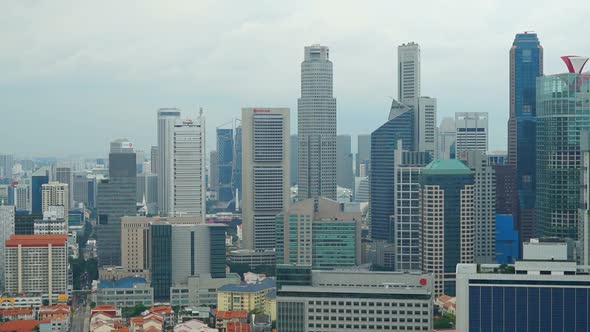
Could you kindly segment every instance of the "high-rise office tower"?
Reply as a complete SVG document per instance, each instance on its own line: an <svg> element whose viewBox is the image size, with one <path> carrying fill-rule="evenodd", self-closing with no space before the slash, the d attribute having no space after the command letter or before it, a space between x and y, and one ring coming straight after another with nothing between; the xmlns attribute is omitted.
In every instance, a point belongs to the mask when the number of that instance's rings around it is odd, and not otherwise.
<svg viewBox="0 0 590 332"><path fill-rule="evenodd" d="M537 232L539 236L565 237L577 239L579 196L580 198L580 173L582 166L580 158L580 132L584 130L590 130L590 105L588 101L590 94L590 75L586 73L581 73L588 58L574 57L563 57L570 73L542 76L537 79L536 134L536 216Z"/></svg>
<svg viewBox="0 0 590 332"><path fill-rule="evenodd" d="M456 112L455 115L456 135L455 150L455 156L458 160L462 158L461 153L466 150L478 150L487 153L488 145L488 112Z"/></svg>
<svg viewBox="0 0 590 332"><path fill-rule="evenodd" d="M135 150L136 156L136 173L139 174L143 173L144 171L145 153L145 152L141 150L137 150L136 152Z"/></svg>
<svg viewBox="0 0 590 332"><path fill-rule="evenodd" d="M15 206L0 206L0 290L4 292L5 271L4 273L5 263L5 241L9 239L11 235L15 234Z"/></svg>
<svg viewBox="0 0 590 332"><path fill-rule="evenodd" d="M116 139L110 143L110 153L134 153L133 143L126 139Z"/></svg>
<svg viewBox="0 0 590 332"><path fill-rule="evenodd" d="M43 184L47 184L49 181L49 169L45 167L38 169L32 176L31 179L31 197L32 213L35 214L41 215L43 210L42 207L42 188Z"/></svg>
<svg viewBox="0 0 590 332"><path fill-rule="evenodd" d="M364 169L367 171L369 168L370 157L371 141L371 134L363 134L357 136L357 153L355 159L355 176L360 177L367 176L367 174L361 175L361 165L364 165Z"/></svg>
<svg viewBox="0 0 590 332"><path fill-rule="evenodd" d="M175 108L162 108L158 110L158 154L157 161L158 187L158 207L161 215L165 216L169 215L171 196L173 192L173 172L172 165L173 155L174 127L180 120L180 110Z"/></svg>
<svg viewBox="0 0 590 332"><path fill-rule="evenodd" d="M484 264L491 264L496 262L496 183L495 170L489 159L484 152L475 150L467 150L463 153L466 164L474 171L475 185L474 199L475 201L475 228L474 249L475 247L474 259L475 263Z"/></svg>
<svg viewBox="0 0 590 332"><path fill-rule="evenodd" d="M370 174L369 178L370 184L370 200L369 200L371 236L373 240L393 242L394 238L393 225L389 218L394 214L394 183L395 149L414 150L414 111L408 106L393 100L388 121L371 134Z"/></svg>
<svg viewBox="0 0 590 332"><path fill-rule="evenodd" d="M136 171L136 156L132 149L127 148L123 148L118 144L112 144L123 141L118 140L110 144L112 149L109 155L109 178L98 183L97 190L96 204L98 216L97 238L98 260L100 266L111 265L119 266L121 255L121 218L124 216L133 216L137 214L136 195L137 186ZM126 146L133 146L130 144L125 143Z"/></svg>
<svg viewBox="0 0 590 332"><path fill-rule="evenodd" d="M338 135L337 138L337 179L337 185L341 187L347 188L352 190L354 187L353 158L351 150L351 135Z"/></svg>
<svg viewBox="0 0 590 332"><path fill-rule="evenodd" d="M217 151L210 151L209 158L209 190L213 191L213 192L217 193L218 183L218 172L219 170L217 166L218 164L218 155Z"/></svg>
<svg viewBox="0 0 590 332"><path fill-rule="evenodd" d="M42 184L42 213L49 211L50 207L55 206L62 206L64 211L64 218L66 221L66 226L68 221L69 201L69 186L66 184L58 182L50 182L47 184Z"/></svg>
<svg viewBox="0 0 590 332"><path fill-rule="evenodd" d="M31 192L29 184L18 184L14 189L14 204L17 210L24 210L31 211L31 203L30 198Z"/></svg>
<svg viewBox="0 0 590 332"><path fill-rule="evenodd" d="M206 215L205 160L205 126L204 117L201 115L197 121L185 120L180 124L175 124L173 130L174 132L172 146L173 151L171 160L162 162L161 165L165 164L172 171L171 186L171 191L168 196L169 202L167 203L169 216L192 216L204 223Z"/></svg>
<svg viewBox="0 0 590 332"><path fill-rule="evenodd" d="M150 161L151 173L154 174L159 174L158 170L159 156L159 147L157 146L152 146L150 152Z"/></svg>
<svg viewBox="0 0 590 332"><path fill-rule="evenodd" d="M141 204L145 199L147 213L151 215L157 214L157 175L150 173L145 173L137 175L137 184L136 201Z"/></svg>
<svg viewBox="0 0 590 332"><path fill-rule="evenodd" d="M225 202L229 202L233 199L232 184L233 159L234 153L234 144L233 129L229 128L216 128L217 139L217 143L218 165L217 163L218 171L217 197L219 201Z"/></svg>
<svg viewBox="0 0 590 332"><path fill-rule="evenodd" d="M398 147L395 152L395 159L394 174L395 178L394 193L394 213L391 218L393 224L395 244L395 258L393 263L396 271L405 272L417 272L422 271L422 226L420 192L420 178L422 169L432 161L431 153L425 152L404 151Z"/></svg>
<svg viewBox="0 0 590 332"><path fill-rule="evenodd" d="M508 163L513 169L516 185L516 194L517 204L511 213L515 219L522 243L535 236L535 223L536 159L536 150L532 147L536 146L536 95L537 77L543 76L543 50L536 33L524 32L516 35L509 54L510 60L510 109L508 125Z"/></svg>
<svg viewBox="0 0 590 332"><path fill-rule="evenodd" d="M416 124L417 128L416 147L419 152L428 152L433 158L437 150L436 142L437 106L437 102L436 98L426 97L420 96L418 101L417 118Z"/></svg>
<svg viewBox="0 0 590 332"><path fill-rule="evenodd" d="M434 274L435 290L436 297L443 294L454 296L455 292L454 278L457 263L474 263L474 225L475 221L474 190L474 172L458 159L441 160L433 161L422 170L421 188L423 231L423 270Z"/></svg>
<svg viewBox="0 0 590 332"><path fill-rule="evenodd" d="M398 46L398 101L411 107L415 110L418 109L418 104L421 93L420 81L421 77L420 47L417 43L412 42Z"/></svg>
<svg viewBox="0 0 590 332"><path fill-rule="evenodd" d="M337 126L336 117L336 100L333 96L333 65L329 58L329 48L325 46L314 45L305 47L304 60L301 65L301 97L298 101L298 199L316 198L321 196L335 200L337 195L336 190L336 130Z"/></svg>
<svg viewBox="0 0 590 332"><path fill-rule="evenodd" d="M72 174L71 169L70 167L58 167L57 166L55 176L56 174L55 181L66 184L68 185L69 193L68 192L69 200L69 207L73 207L74 203L73 182L73 178Z"/></svg>
<svg viewBox="0 0 590 332"><path fill-rule="evenodd" d="M12 175L12 168L14 163L14 159L13 155L9 154L0 154L0 179L5 178L10 178Z"/></svg>
<svg viewBox="0 0 590 332"><path fill-rule="evenodd" d="M580 150L581 166L580 183L581 187L580 194L580 204L579 213L578 234L577 238L579 241L580 249L579 266L582 271L590 272L590 131L582 131L580 134Z"/></svg>
<svg viewBox="0 0 590 332"><path fill-rule="evenodd" d="M276 241L275 226L275 216L289 209L290 197L290 180L289 159L290 119L289 108L242 108L242 185L243 189L242 202L243 248L248 249L274 249Z"/></svg>
<svg viewBox="0 0 590 332"><path fill-rule="evenodd" d="M455 149L456 133L455 122L454 118L450 117L444 117L441 122L437 132L437 159L454 159L455 155Z"/></svg>
<svg viewBox="0 0 590 332"><path fill-rule="evenodd" d="M242 132L242 126L235 127L234 144L233 150L234 154L233 158L232 179L232 192L235 200L240 198L235 196L237 190L241 195L242 187L241 183L242 179ZM239 201L234 203L239 204Z"/></svg>
<svg viewBox="0 0 590 332"><path fill-rule="evenodd" d="M87 174L83 172L75 174L73 177L74 193L74 202L77 204L82 203L86 206L90 205L89 204L88 193L88 189L89 185L88 184L89 180Z"/></svg>
<svg viewBox="0 0 590 332"><path fill-rule="evenodd" d="M291 186L293 186L297 184L298 178L298 167L297 169L298 163L298 136L296 135L291 135L290 140L290 164L291 176L290 174L291 182Z"/></svg>

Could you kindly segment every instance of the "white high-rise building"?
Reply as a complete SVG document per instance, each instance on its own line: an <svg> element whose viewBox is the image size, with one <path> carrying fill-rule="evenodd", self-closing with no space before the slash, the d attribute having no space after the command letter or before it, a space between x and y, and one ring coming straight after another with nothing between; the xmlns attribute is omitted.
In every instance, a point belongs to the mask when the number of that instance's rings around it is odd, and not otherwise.
<svg viewBox="0 0 590 332"><path fill-rule="evenodd" d="M301 65L301 97L298 101L298 199L303 200L309 198L325 197L333 200L337 199L336 184L336 100L333 96L333 65L329 58L329 48L325 46L314 45L305 47L304 60Z"/></svg>
<svg viewBox="0 0 590 332"><path fill-rule="evenodd" d="M417 124L418 128L416 137L417 141L416 147L419 152L428 152L434 159L436 148L436 135L437 113L437 99L435 98L419 96L417 119Z"/></svg>
<svg viewBox="0 0 590 332"><path fill-rule="evenodd" d="M50 206L63 206L65 215L66 225L68 220L69 202L69 189L67 184L53 181L42 185L42 212L44 213L50 210Z"/></svg>
<svg viewBox="0 0 590 332"><path fill-rule="evenodd" d="M442 119L442 120L438 128L437 137L437 152L436 159L451 159L451 149L455 143L456 139L456 133L455 122L454 118L450 117L446 117ZM454 147L452 153L455 153Z"/></svg>
<svg viewBox="0 0 590 332"><path fill-rule="evenodd" d="M158 110L158 165L157 169L158 175L158 207L161 215L168 216L171 209L170 202L170 198L173 188L173 169L169 166L172 165L173 156L174 126L180 122L180 110L175 108L162 108Z"/></svg>
<svg viewBox="0 0 590 332"><path fill-rule="evenodd" d="M420 53L420 47L417 43L412 42L398 46L398 100L404 104L413 107L415 110L418 109L418 102L421 95L420 80L421 76Z"/></svg>
<svg viewBox="0 0 590 332"><path fill-rule="evenodd" d="M164 166L172 171L171 185L167 203L169 216L194 216L200 221L204 223L206 215L206 196L205 173L205 127L204 118L201 116L197 121L185 120L180 124L175 124L173 130L172 159L168 160L164 159L161 165L168 164Z"/></svg>
<svg viewBox="0 0 590 332"><path fill-rule="evenodd" d="M290 195L290 166L289 162L290 136L290 116L288 108L242 108L242 203L243 247L250 250L259 249L274 249L276 241L276 225L275 216L285 212L289 209Z"/></svg>
<svg viewBox="0 0 590 332"><path fill-rule="evenodd" d="M487 153L488 147L488 112L455 112L456 138L456 159L462 159L462 152L468 150L478 150Z"/></svg>
<svg viewBox="0 0 590 332"><path fill-rule="evenodd" d="M496 262L496 189L495 170L484 152L476 150L467 150L462 153L462 158L473 171L475 176L474 199L475 214L474 249L474 262L481 264L491 264Z"/></svg>
<svg viewBox="0 0 590 332"><path fill-rule="evenodd" d="M17 210L26 210L31 211L31 195L30 186L26 184L18 184L14 189L14 203Z"/></svg>
<svg viewBox="0 0 590 332"><path fill-rule="evenodd" d="M56 167L55 171L56 178L55 176L55 181L66 184L68 185L69 193L68 192L69 200L69 205L70 207L74 205L73 196L73 178L72 174L71 169L70 167Z"/></svg>
<svg viewBox="0 0 590 332"><path fill-rule="evenodd" d="M4 291L5 271L5 260L6 256L5 245L5 241L9 239L11 235L14 235L15 231L15 206L0 206L0 292Z"/></svg>

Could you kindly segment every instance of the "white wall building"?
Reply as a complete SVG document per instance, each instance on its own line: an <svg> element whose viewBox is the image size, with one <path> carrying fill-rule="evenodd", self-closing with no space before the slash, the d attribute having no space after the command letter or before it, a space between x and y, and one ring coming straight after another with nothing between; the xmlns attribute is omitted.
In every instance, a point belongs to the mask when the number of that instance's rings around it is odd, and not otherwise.
<svg viewBox="0 0 590 332"><path fill-rule="evenodd" d="M5 245L5 241L9 239L11 235L13 235L15 231L15 206L0 206L0 290L4 289L5 260L6 256Z"/></svg>
<svg viewBox="0 0 590 332"><path fill-rule="evenodd" d="M409 43L398 46L398 100L404 104L413 107L415 110L418 109L418 100L421 95L421 72L420 47L417 43L409 42Z"/></svg>
<svg viewBox="0 0 590 332"><path fill-rule="evenodd" d="M26 210L31 211L31 196L30 185L26 184L18 184L14 189L14 203L17 210Z"/></svg>
<svg viewBox="0 0 590 332"><path fill-rule="evenodd" d="M42 185L42 212L44 213L49 210L50 206L63 206L65 213L64 219L66 220L66 226L68 221L69 201L69 188L67 184L58 182L52 182L54 181Z"/></svg>
<svg viewBox="0 0 590 332"><path fill-rule="evenodd" d="M161 215L168 216L169 212L172 208L170 202L170 195L172 195L173 181L173 169L171 168L173 157L174 126L180 121L180 110L175 108L162 108L158 110L158 117L157 121L158 129L158 155L157 159L158 185L158 207Z"/></svg>
<svg viewBox="0 0 590 332"><path fill-rule="evenodd" d="M455 122L454 118L450 117L446 117L442 119L442 120L438 128L437 133L437 152L436 159L451 159L451 149L455 143L456 139L456 133ZM452 154L456 151L453 149Z"/></svg>
<svg viewBox="0 0 590 332"><path fill-rule="evenodd" d="M417 137L417 147L419 152L428 152L434 158L437 148L436 140L437 138L436 134L437 114L437 99L435 98L421 96L418 103L417 122L418 126Z"/></svg>
<svg viewBox="0 0 590 332"><path fill-rule="evenodd" d="M461 153L466 150L478 150L486 153L488 149L488 112L455 112L456 138L456 158L461 159Z"/></svg>
<svg viewBox="0 0 590 332"><path fill-rule="evenodd" d="M275 215L288 211L290 199L290 166L289 162L290 136L290 116L288 108L242 108L242 215L243 235L243 248L252 250L257 249L274 249L276 241L275 224Z"/></svg>

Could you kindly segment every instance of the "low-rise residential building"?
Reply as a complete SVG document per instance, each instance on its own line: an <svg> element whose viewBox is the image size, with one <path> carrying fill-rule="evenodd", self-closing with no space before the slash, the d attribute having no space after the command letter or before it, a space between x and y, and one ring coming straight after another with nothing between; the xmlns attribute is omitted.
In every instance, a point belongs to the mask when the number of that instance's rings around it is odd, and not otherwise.
<svg viewBox="0 0 590 332"><path fill-rule="evenodd" d="M43 320L40 320L39 328L39 332L66 332L70 331L70 318L64 315L61 315L50 318L47 318Z"/></svg>
<svg viewBox="0 0 590 332"><path fill-rule="evenodd" d="M4 321L9 320L28 320L35 319L35 315L33 311L33 308L13 308L7 309L9 308L5 309L0 309L0 318L4 320Z"/></svg>
<svg viewBox="0 0 590 332"><path fill-rule="evenodd" d="M198 307L200 306L217 307L217 289L225 285L232 284L240 284L241 281L239 275L232 273L227 273L225 278L214 278L209 274L201 274L193 276L188 276L186 284L182 283L173 285L170 290L170 304L173 306L187 306Z"/></svg>
<svg viewBox="0 0 590 332"><path fill-rule="evenodd" d="M174 326L174 310L169 306L163 305L159 305L153 307L148 310L149 314L157 315L161 317L163 320L166 326Z"/></svg>
<svg viewBox="0 0 590 332"><path fill-rule="evenodd" d="M35 320L14 320L11 321L0 323L0 332L30 332L39 326L39 321Z"/></svg>
<svg viewBox="0 0 590 332"><path fill-rule="evenodd" d="M154 302L153 297L153 289L148 282L144 278L136 277L126 277L116 280L100 280L97 285L96 292L96 302L98 305L109 304L114 305L120 308L127 308L142 304L145 306L152 306Z"/></svg>
<svg viewBox="0 0 590 332"><path fill-rule="evenodd" d="M174 327L173 332L219 332L219 330L214 328L210 328L208 325L201 321L195 319L193 320L185 321L185 322L178 324Z"/></svg>
<svg viewBox="0 0 590 332"><path fill-rule="evenodd" d="M264 310L265 295L276 289L276 281L272 278L266 278L259 282L250 284L245 282L237 285L233 284L221 286L218 290L218 310L223 311L235 311L244 310L249 311L257 309L260 310Z"/></svg>
<svg viewBox="0 0 590 332"><path fill-rule="evenodd" d="M248 310L233 310L227 311L219 310L214 310L215 326L217 329L224 330L228 329L228 324L243 323L247 323L248 319Z"/></svg>
<svg viewBox="0 0 590 332"><path fill-rule="evenodd" d="M159 332L163 331L164 327L164 321L161 315L154 314L151 313L145 316L135 317L131 317L129 327L129 332Z"/></svg>
<svg viewBox="0 0 590 332"><path fill-rule="evenodd" d="M382 331L394 329L409 331L433 331L433 278L432 274L364 271L359 270L353 271L312 271L310 283L306 286L282 286L277 292L277 330L282 331L298 332L365 331Z"/></svg>
<svg viewBox="0 0 590 332"><path fill-rule="evenodd" d="M438 308L441 313L449 313L454 315L456 312L456 299L455 297L451 297L447 295L441 295L435 299L434 303Z"/></svg>
<svg viewBox="0 0 590 332"><path fill-rule="evenodd" d="M182 322L196 319L204 322L208 323L210 318L212 314L211 312L211 308L203 306L204 307L186 307L181 309L178 320Z"/></svg>
<svg viewBox="0 0 590 332"><path fill-rule="evenodd" d="M66 304L59 304L51 306L41 306L38 312L38 320L42 320L65 317L69 318L71 314L71 307Z"/></svg>

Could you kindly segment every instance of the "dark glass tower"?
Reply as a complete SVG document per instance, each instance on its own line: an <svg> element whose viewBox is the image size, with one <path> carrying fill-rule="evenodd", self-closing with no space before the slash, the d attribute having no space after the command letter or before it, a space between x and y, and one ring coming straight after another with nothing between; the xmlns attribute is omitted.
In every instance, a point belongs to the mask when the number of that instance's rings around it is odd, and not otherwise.
<svg viewBox="0 0 590 332"><path fill-rule="evenodd" d="M32 176L31 181L31 198L32 214L42 214L42 185L49 183L49 175L47 170L40 170Z"/></svg>
<svg viewBox="0 0 590 332"><path fill-rule="evenodd" d="M411 151L414 150L414 111L409 107L393 100L388 121L371 134L370 178L370 201L371 235L372 239L382 241L393 242L394 238L393 224L390 220L390 216L394 214L394 172L395 160L394 153L398 147L398 141L402 140L402 149Z"/></svg>
<svg viewBox="0 0 590 332"><path fill-rule="evenodd" d="M170 298L170 288L172 284L172 226L167 223L152 223L151 228L151 269L152 285L154 293L154 301L159 302L167 302Z"/></svg>
<svg viewBox="0 0 590 332"><path fill-rule="evenodd" d="M535 236L535 212L536 168L535 164L536 156L535 146L536 142L536 78L543 75L543 50L536 33L525 32L517 34L510 50L510 115L508 125L508 155L509 163L516 175L516 195L517 203L513 212L522 242Z"/></svg>
<svg viewBox="0 0 590 332"><path fill-rule="evenodd" d="M217 142L218 164L218 200L224 202L229 202L233 199L232 186L233 148L234 144L233 135L233 129L227 129L217 128Z"/></svg>
<svg viewBox="0 0 590 332"><path fill-rule="evenodd" d="M132 152L116 152L109 154L109 178L98 184L97 193L97 206L98 218L97 239L98 259L99 265L103 266L108 265L114 265L119 266L121 262L121 217L126 216L135 216L137 211L136 200L137 181L136 176L136 154Z"/></svg>

